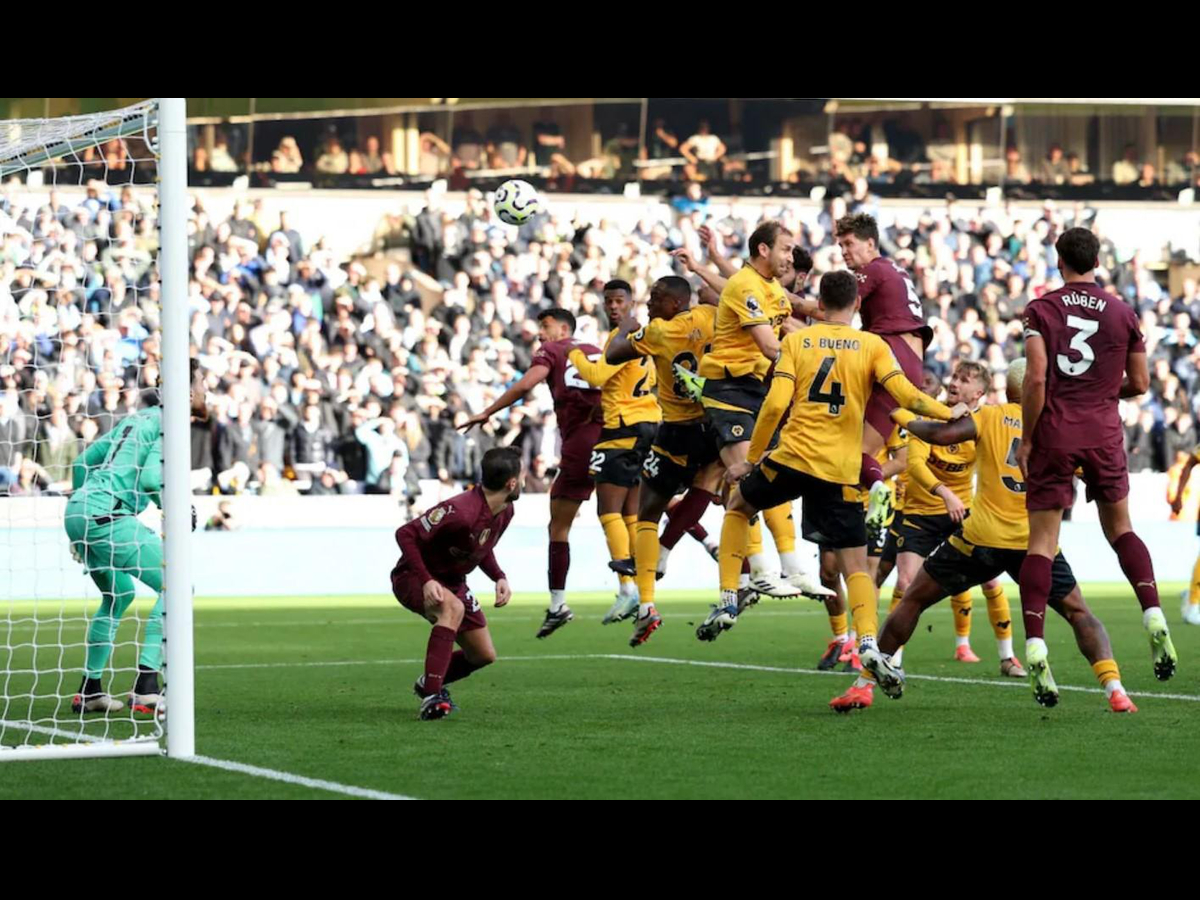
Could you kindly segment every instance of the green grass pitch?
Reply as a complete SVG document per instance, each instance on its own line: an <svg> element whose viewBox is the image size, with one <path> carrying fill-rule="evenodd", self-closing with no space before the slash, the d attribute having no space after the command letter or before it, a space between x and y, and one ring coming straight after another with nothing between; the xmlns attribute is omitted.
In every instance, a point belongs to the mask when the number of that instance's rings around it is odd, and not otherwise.
<svg viewBox="0 0 1200 900"><path fill-rule="evenodd" d="M664 591L658 599L666 623L644 648L630 649L628 625L600 626L610 596L576 594L570 601L577 619L546 641L534 640L544 600L530 594L497 611L483 598L501 661L451 688L460 711L442 722L418 722L411 685L420 671L429 626L388 598L197 601L197 751L206 756L375 791L421 798L1200 798L1200 773L1193 756L1200 743L1200 630L1178 622L1178 585L1163 586L1164 605L1181 661L1177 676L1165 685L1154 680L1139 609L1127 586L1089 585L1084 594L1110 631L1123 680L1141 711L1131 716L1113 715L1063 621L1051 618L1047 637L1059 686L1071 686L1053 711L1036 706L1024 681L1001 680L982 598L977 594L972 641L982 664L953 662L953 632L948 602L929 612L904 655L912 679L900 702L877 695L873 708L840 717L826 705L851 679L813 671L830 634L823 608L809 600L763 601L713 645L696 642L693 629L708 607L700 594ZM134 758L0 763L0 798L340 798L332 791L164 759Z"/></svg>

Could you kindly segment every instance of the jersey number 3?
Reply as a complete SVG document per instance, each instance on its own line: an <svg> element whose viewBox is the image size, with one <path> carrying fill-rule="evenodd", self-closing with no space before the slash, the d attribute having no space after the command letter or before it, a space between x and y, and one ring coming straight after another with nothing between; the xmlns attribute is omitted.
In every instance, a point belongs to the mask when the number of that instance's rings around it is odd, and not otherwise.
<svg viewBox="0 0 1200 900"><path fill-rule="evenodd" d="M1075 330L1070 343L1070 348L1080 354L1079 362L1073 361L1065 354L1057 354L1056 359L1058 367L1064 374L1072 377L1081 375L1089 369L1095 360L1095 355L1093 349L1088 343L1089 338L1095 335L1099 329L1101 323L1097 320L1087 319L1075 316L1067 316L1067 326Z"/></svg>
<svg viewBox="0 0 1200 900"><path fill-rule="evenodd" d="M834 416L839 415L846 402L846 398L842 391L842 383L832 380L829 385L829 392L823 392L823 388L835 362L835 357L826 357L822 362L819 370L810 387L807 397L809 402L828 404L829 414Z"/></svg>

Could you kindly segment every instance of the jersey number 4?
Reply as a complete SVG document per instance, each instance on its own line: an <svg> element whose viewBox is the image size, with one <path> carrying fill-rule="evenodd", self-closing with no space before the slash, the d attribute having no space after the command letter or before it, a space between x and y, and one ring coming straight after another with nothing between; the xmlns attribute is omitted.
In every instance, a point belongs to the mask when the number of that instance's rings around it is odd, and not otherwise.
<svg viewBox="0 0 1200 900"><path fill-rule="evenodd" d="M828 392L824 392L823 388L835 362L835 357L826 357L822 362L819 370L810 387L807 397L809 402L828 404L829 414L834 416L839 415L846 402L846 398L842 391L842 383L835 381L830 381Z"/></svg>
<svg viewBox="0 0 1200 900"><path fill-rule="evenodd" d="M1075 377L1083 374L1089 369L1095 360L1095 355L1092 347L1088 344L1088 340L1098 332L1100 325L1100 321L1074 316L1067 316L1067 326L1075 330L1070 342L1070 348L1080 354L1080 361L1073 361L1065 354L1057 354L1056 359L1058 367L1065 375Z"/></svg>

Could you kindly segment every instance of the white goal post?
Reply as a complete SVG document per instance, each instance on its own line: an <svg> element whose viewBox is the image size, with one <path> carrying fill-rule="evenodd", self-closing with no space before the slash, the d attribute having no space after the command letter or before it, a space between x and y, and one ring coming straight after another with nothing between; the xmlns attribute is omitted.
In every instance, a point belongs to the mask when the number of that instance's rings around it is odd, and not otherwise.
<svg viewBox="0 0 1200 900"><path fill-rule="evenodd" d="M109 112L55 118L0 120L0 761L162 754L184 759L195 755L190 473L187 141L184 98L157 98ZM161 604L147 615L148 600L109 604L121 587L106 592L102 627L96 631L102 592L86 575L103 567L64 530L64 512L73 490L71 452L80 454L98 437L88 418L116 430L122 418L161 404L162 444ZM115 703L139 673L155 670L136 654L161 643L160 685L165 685L166 714L131 709L72 712L86 658L109 627L101 680ZM108 396L113 390L127 406L114 411ZM156 525L136 525L157 544ZM94 258L97 242L106 247L102 258ZM71 558L81 552L90 570ZM52 449L71 444L62 458Z"/></svg>

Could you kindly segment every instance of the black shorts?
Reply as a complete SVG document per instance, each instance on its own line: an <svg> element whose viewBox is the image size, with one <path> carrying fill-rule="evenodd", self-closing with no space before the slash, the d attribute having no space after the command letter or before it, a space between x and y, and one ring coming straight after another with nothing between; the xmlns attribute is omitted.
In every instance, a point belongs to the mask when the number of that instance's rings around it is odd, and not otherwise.
<svg viewBox="0 0 1200 900"><path fill-rule="evenodd" d="M664 422L659 425L656 436L642 466L642 479L657 493L666 497L672 497L690 487L698 472L719 457L714 434L707 424L700 419L687 422Z"/></svg>
<svg viewBox="0 0 1200 900"><path fill-rule="evenodd" d="M608 483L624 487L633 487L638 484L643 463L649 451L658 427L657 423L646 422L613 429L603 429L591 454L588 473L597 484Z"/></svg>
<svg viewBox="0 0 1200 900"><path fill-rule="evenodd" d="M734 378L717 379L709 378L705 383L702 400L708 422L715 434L718 449L732 444L750 441L757 418L768 389L763 381L751 375Z"/></svg>
<svg viewBox="0 0 1200 900"><path fill-rule="evenodd" d="M883 551L880 558L883 563L895 564L898 548L899 530L903 523L903 512L897 511L894 515L893 523L885 529L886 536Z"/></svg>
<svg viewBox="0 0 1200 900"><path fill-rule="evenodd" d="M906 515L897 531L896 547L898 552L908 552L915 553L924 558L928 558L946 538L955 532L958 526L947 513L940 515Z"/></svg>
<svg viewBox="0 0 1200 900"><path fill-rule="evenodd" d="M801 529L803 539L829 549L843 549L865 546L867 542L864 510L860 501L846 499L847 494L857 497L857 488L829 482L771 461L768 456L740 484L740 491L745 500L759 510L770 509L783 503L803 498Z"/></svg>
<svg viewBox="0 0 1200 900"><path fill-rule="evenodd" d="M962 539L960 530L947 539L924 564L925 572L950 596L954 596L1006 573L1019 582L1020 570L1026 556L1026 550L992 548L973 545ZM1050 602L1057 609L1060 601L1070 594L1076 584L1072 569L1060 550L1052 562Z"/></svg>

